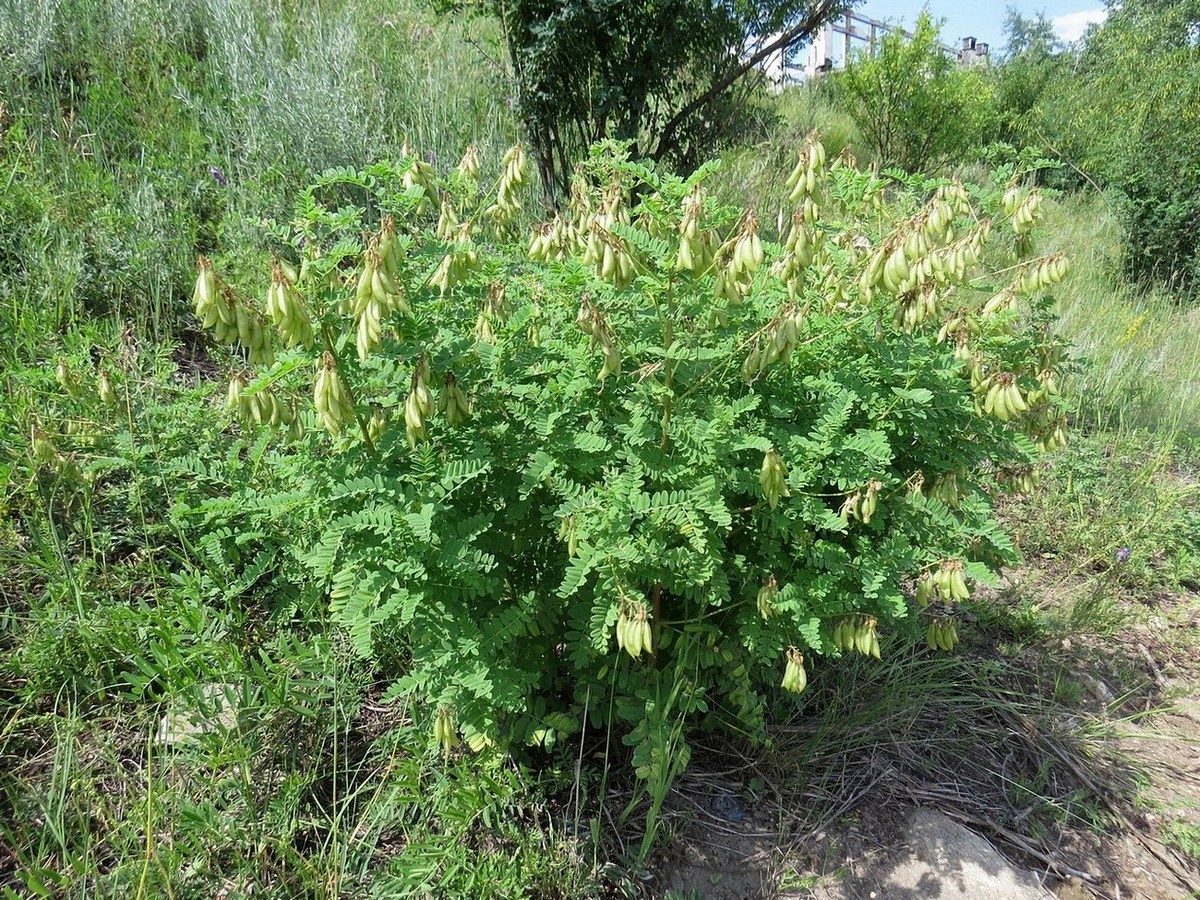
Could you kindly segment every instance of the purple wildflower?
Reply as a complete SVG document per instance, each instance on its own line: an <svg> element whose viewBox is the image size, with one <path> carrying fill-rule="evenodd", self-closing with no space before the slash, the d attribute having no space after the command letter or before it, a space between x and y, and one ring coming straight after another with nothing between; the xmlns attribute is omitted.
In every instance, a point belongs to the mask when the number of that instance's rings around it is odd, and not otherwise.
<svg viewBox="0 0 1200 900"><path fill-rule="evenodd" d="M1122 564L1127 562L1131 555L1131 549L1127 547L1121 547L1116 552L1115 556L1117 563Z"/></svg>
<svg viewBox="0 0 1200 900"><path fill-rule="evenodd" d="M227 179L220 169L214 166L210 166L209 169L210 174L217 183L223 187L228 185Z"/></svg>

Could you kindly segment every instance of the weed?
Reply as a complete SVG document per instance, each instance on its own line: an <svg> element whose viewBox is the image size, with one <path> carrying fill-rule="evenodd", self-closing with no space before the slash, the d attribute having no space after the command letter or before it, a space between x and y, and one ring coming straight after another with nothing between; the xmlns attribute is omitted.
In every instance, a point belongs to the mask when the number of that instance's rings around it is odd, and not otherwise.
<svg viewBox="0 0 1200 900"><path fill-rule="evenodd" d="M1069 614L1110 630L1121 624L1113 609L1117 592L1146 592L1158 586L1172 586L1196 577L1195 568L1200 531L1195 529L1197 485L1186 472L1191 465L1189 452L1166 436L1144 432L1082 434L1079 441L1052 459L1043 471L1040 489L1029 497L1007 504L1017 541L1029 559L1048 554L1068 562L1065 573L1104 574L1085 603Z"/></svg>
<svg viewBox="0 0 1200 900"><path fill-rule="evenodd" d="M1168 844L1178 849L1193 861L1200 862L1200 825L1182 820L1176 820L1167 824L1163 831L1164 836Z"/></svg>

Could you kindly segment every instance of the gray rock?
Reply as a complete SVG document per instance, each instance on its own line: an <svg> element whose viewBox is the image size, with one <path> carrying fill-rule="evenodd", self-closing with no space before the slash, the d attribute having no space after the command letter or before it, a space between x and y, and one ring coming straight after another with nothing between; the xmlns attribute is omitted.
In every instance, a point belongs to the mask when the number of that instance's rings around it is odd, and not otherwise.
<svg viewBox="0 0 1200 900"><path fill-rule="evenodd" d="M1054 896L1043 888L1034 874L1015 867L983 838L936 811L918 809L913 812L905 838L908 850L881 879L880 900L903 900L907 898L937 898L941 900L1043 900Z"/></svg>
<svg viewBox="0 0 1200 900"><path fill-rule="evenodd" d="M217 731L232 731L238 727L238 714L240 706L240 691L236 685L229 683L209 683L198 686L193 698L172 698L168 713L162 718L156 736L157 743L169 745L177 744L200 735Z"/></svg>

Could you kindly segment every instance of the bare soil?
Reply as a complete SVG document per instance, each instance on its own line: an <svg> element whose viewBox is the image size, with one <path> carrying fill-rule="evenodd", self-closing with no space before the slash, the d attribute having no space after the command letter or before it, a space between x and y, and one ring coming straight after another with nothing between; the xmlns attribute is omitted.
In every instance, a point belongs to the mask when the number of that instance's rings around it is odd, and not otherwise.
<svg viewBox="0 0 1200 900"><path fill-rule="evenodd" d="M881 880L907 848L903 844L904 827L914 806L932 807L981 835L1060 898L1153 899L1200 897L1200 862L1172 841L1182 827L1200 828L1200 596L1189 590L1123 597L1116 586L1117 606L1126 623L1104 636L1073 636L1051 645L1026 647L1005 662L975 703L956 708L934 698L905 723L886 723L809 763L800 779L772 769L770 760L751 761L729 748L698 748L687 774L675 786L663 809L670 837L643 885L647 896L723 900L776 897L821 900L886 897ZM1094 593L1104 573L1056 571L1051 560L1040 567L1011 573L991 599L1003 605L1018 596L1047 604L1076 603ZM1005 655L1005 639L981 625L961 651L989 673ZM795 758L787 745L804 746L804 722L780 736L774 759ZM1016 695L1030 698L1029 705L1007 703Z"/></svg>

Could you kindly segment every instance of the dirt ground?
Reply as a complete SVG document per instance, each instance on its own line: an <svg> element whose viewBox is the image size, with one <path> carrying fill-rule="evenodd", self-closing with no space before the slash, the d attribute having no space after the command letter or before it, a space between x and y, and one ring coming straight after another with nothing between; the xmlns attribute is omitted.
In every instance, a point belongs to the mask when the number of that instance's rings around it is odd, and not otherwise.
<svg viewBox="0 0 1200 900"><path fill-rule="evenodd" d="M1068 695L1051 720L1000 707L986 712L990 719L964 723L975 731L974 744L948 739L945 749L935 735L955 732L954 715L931 703L900 740L862 741L839 756L813 761L813 771L825 771L800 797L761 789L779 775L733 756L696 752L689 770L674 787L663 811L671 836L643 886L648 896L718 900L773 898L828 900L887 897L881 878L904 853L905 824L915 806L933 808L985 838L1016 865L1035 874L1048 892L1070 900L1144 898L1148 900L1200 897L1200 865L1179 847L1178 835L1190 828L1200 841L1200 652L1200 594L1186 590L1123 601L1125 624L1109 636L1065 639L1043 657L1020 660L1036 676L1005 687L1031 692L1060 691ZM1016 592L1060 601L1093 590L1093 576L1032 569L1011 574L994 599L1002 604ZM997 650L985 643L965 650L982 658ZM1005 786L1028 784L1027 803Z"/></svg>

